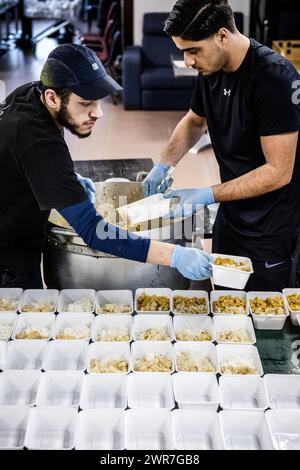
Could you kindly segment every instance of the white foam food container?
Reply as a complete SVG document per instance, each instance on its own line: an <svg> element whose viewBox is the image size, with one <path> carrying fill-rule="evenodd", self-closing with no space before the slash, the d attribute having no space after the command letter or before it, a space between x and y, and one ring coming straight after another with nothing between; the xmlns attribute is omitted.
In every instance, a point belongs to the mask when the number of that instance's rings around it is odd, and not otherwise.
<svg viewBox="0 0 300 470"><path fill-rule="evenodd" d="M58 309L57 309L59 313L93 313L95 310L95 298L96 294L95 290L89 289L65 289L60 291L58 302ZM87 311L83 311L83 309L79 309L75 311L70 311L68 308L69 305L75 303L81 303L85 301L91 302L91 308Z"/></svg>
<svg viewBox="0 0 300 470"><path fill-rule="evenodd" d="M74 340L58 340L49 342L43 365L43 369L46 371L84 371L85 369L88 352L88 344L86 341Z"/></svg>
<svg viewBox="0 0 300 470"><path fill-rule="evenodd" d="M132 319L131 315L124 315L124 316L116 314L101 315L96 318L93 325L92 334L92 341L96 342L100 341L99 336L103 331L110 331L114 334L121 330L125 332L127 330L129 337L128 343L132 340Z"/></svg>
<svg viewBox="0 0 300 470"><path fill-rule="evenodd" d="M129 306L131 310L127 315L133 314L133 295L131 290L100 290L102 291L97 291L96 296L96 315L98 308L108 304L114 304L120 306ZM100 313L100 315L110 315L112 314ZM117 315L121 315L125 313L121 313Z"/></svg>
<svg viewBox="0 0 300 470"><path fill-rule="evenodd" d="M33 406L35 403L38 390L42 374L40 371L4 371L0 376L0 406Z"/></svg>
<svg viewBox="0 0 300 470"><path fill-rule="evenodd" d="M220 393L221 397L221 407L225 410L233 410L256 411L264 411L268 408L268 404L263 380L261 377L253 376L242 377L234 376L222 376L219 380Z"/></svg>
<svg viewBox="0 0 300 470"><path fill-rule="evenodd" d="M271 437L265 418L264 412L258 411L232 411L226 410L220 412L219 415L222 436L225 450L242 451L240 450L251 451L274 450Z"/></svg>
<svg viewBox="0 0 300 470"><path fill-rule="evenodd" d="M297 314L296 316L299 327L300 325L300 314Z"/></svg>
<svg viewBox="0 0 300 470"><path fill-rule="evenodd" d="M151 196L127 205L117 208L118 213L126 224L130 225L139 224L139 223L157 219L166 215L170 212L171 199L165 199L162 194L156 194Z"/></svg>
<svg viewBox="0 0 300 470"><path fill-rule="evenodd" d="M176 450L199 450L203 451L208 450L223 450L223 446L219 422L217 413L212 411L190 410L174 410L172 413L172 421L173 437Z"/></svg>
<svg viewBox="0 0 300 470"><path fill-rule="evenodd" d="M211 375L211 374L215 375L219 372L218 367L216 352L216 347L212 343L206 342L178 342L174 345L175 359L175 363L176 371L181 373L188 371L183 371L179 369L178 362L178 355L184 352L188 352L191 353L191 357L200 358L198 359L203 359L207 358L210 362L214 368L214 372L190 372L196 374L207 374Z"/></svg>
<svg viewBox="0 0 300 470"><path fill-rule="evenodd" d="M15 303L15 307L8 311L9 310L0 310L0 313L15 313L19 310L20 302L22 297L23 291L23 289L19 288L0 288L0 299L8 299Z"/></svg>
<svg viewBox="0 0 300 470"><path fill-rule="evenodd" d="M300 289L295 289L289 288L287 289L283 289L283 293L286 306L290 314L292 324L295 326L299 326L299 322L298 321L297 316L300 316L300 307L298 311L292 310L291 309L288 301L287 296L295 294L300 295Z"/></svg>
<svg viewBox="0 0 300 470"><path fill-rule="evenodd" d="M12 341L7 344L6 357L5 364L3 369L8 370L41 370L43 367L43 362L46 352L48 344L47 340L42 340L38 341L34 340L20 340L16 341Z"/></svg>
<svg viewBox="0 0 300 470"><path fill-rule="evenodd" d="M84 410L91 409L126 409L127 405L127 375L123 374L112 374L89 374L85 375L83 383L82 393L80 401L80 408Z"/></svg>
<svg viewBox="0 0 300 470"><path fill-rule="evenodd" d="M235 289L243 290L245 288L251 274L253 274L253 268L252 261L248 258L229 255L213 254L212 255L214 259L219 258L229 258L237 262L246 262L250 268L249 272L229 267L218 266L213 263L211 264L212 268L212 281L214 285Z"/></svg>
<svg viewBox="0 0 300 470"><path fill-rule="evenodd" d="M172 376L175 399L178 405L179 409L211 411L217 411L220 401L220 394L217 379L215 375L188 373L182 372Z"/></svg>
<svg viewBox="0 0 300 470"><path fill-rule="evenodd" d="M20 313L55 313L57 309L58 298L59 296L59 291L54 289L29 289L24 291L21 301L20 308ZM41 304L52 304L53 307L46 312L36 312L32 311L24 312L23 309L25 305L31 305L36 303Z"/></svg>
<svg viewBox="0 0 300 470"><path fill-rule="evenodd" d="M171 310L173 309L172 300L172 290L167 288L141 288L136 290L135 297L135 311L139 314L159 314L157 313L166 314L170 314ZM168 311L144 311L138 310L138 298L143 294L147 295L145 296L150 296L154 295L166 297L169 299L169 307Z"/></svg>
<svg viewBox="0 0 300 470"><path fill-rule="evenodd" d="M48 334L47 338L43 338L43 340L48 340L52 337L53 333L53 329L56 317L55 314L47 313L33 313L29 314L25 314L20 314L16 323L13 331L12 338L14 340L20 341L21 340L16 338L19 334L28 328L44 328L48 330ZM36 339L32 341L37 341Z"/></svg>
<svg viewBox="0 0 300 470"><path fill-rule="evenodd" d="M149 357L151 358L157 355L163 356L170 360L172 364L170 372L159 372L162 373L173 373L175 369L174 360L174 349L171 343L160 341L140 341L132 343L131 348L131 355L132 371L136 373L146 372L152 374L156 372L136 371L136 361L145 358Z"/></svg>
<svg viewBox="0 0 300 470"><path fill-rule="evenodd" d="M266 419L269 430L270 431L274 447L276 450L287 451L300 451L300 410L270 410L266 412Z"/></svg>
<svg viewBox="0 0 300 470"><path fill-rule="evenodd" d="M210 342L214 342L216 338L215 330L213 325L212 318L208 317L189 315L176 315L173 320L173 324L175 340L179 342L180 341L177 337L177 332L184 330L191 330L193 334L200 332L207 332L211 338Z"/></svg>
<svg viewBox="0 0 300 470"><path fill-rule="evenodd" d="M80 400L83 381L84 374L79 371L60 371L58 372L49 372L43 373L36 399L36 406L53 407L78 407Z"/></svg>
<svg viewBox="0 0 300 470"><path fill-rule="evenodd" d="M18 316L16 313L0 313L0 339L2 341L8 341L10 338L13 332L14 326L17 320ZM1 326L5 327L5 331L1 331Z"/></svg>
<svg viewBox="0 0 300 470"><path fill-rule="evenodd" d="M22 450L24 446L24 442L30 409L29 407L23 406L0 406L0 450Z"/></svg>
<svg viewBox="0 0 300 470"><path fill-rule="evenodd" d="M53 339L57 340L59 335L68 328L79 330L86 327L89 328L90 331L88 336L83 338L74 338L74 340L89 341L92 336L92 329L95 318L93 314L85 313L63 313L59 315L58 314L55 324L53 332ZM72 341L68 339L64 339L67 341Z"/></svg>
<svg viewBox="0 0 300 470"><path fill-rule="evenodd" d="M245 301L245 312L244 316L249 315L249 311L247 309L247 296L246 292L242 291L229 291L215 290L210 293L210 295L211 311L214 316L219 316L230 315L234 317L238 315L237 314L227 313L217 313L214 309L214 302L215 302L221 297L226 296L237 297Z"/></svg>
<svg viewBox="0 0 300 470"><path fill-rule="evenodd" d="M256 342L256 337L252 321L249 316L241 315L237 315L233 317L232 315L226 315L222 316L216 316L213 318L213 322L215 330L216 336L216 341L220 344L231 344L254 345ZM248 332L251 341L245 342L235 342L223 341L219 340L219 336L222 332L227 331L231 331L240 330L240 329Z"/></svg>
<svg viewBox="0 0 300 470"><path fill-rule="evenodd" d="M143 315L141 314L134 317L133 322L133 337L134 341L142 341L144 340L139 340L139 336L145 331L149 329L154 329L163 330L167 332L169 338L162 341L166 341L170 342L174 340L174 334L172 320L171 316L161 314L153 315Z"/></svg>
<svg viewBox="0 0 300 470"><path fill-rule="evenodd" d="M125 447L125 411L118 409L112 410L87 410L79 413L75 447L76 450L123 450Z"/></svg>
<svg viewBox="0 0 300 470"><path fill-rule="evenodd" d="M263 376L264 372L258 351L256 347L252 345L229 345L221 344L216 346L218 365L219 370L221 375L227 375L231 376L231 374L222 374L222 366L224 362L232 361L236 364L243 363L243 361L247 361L251 360L255 366L257 370L257 374L252 374L252 376Z"/></svg>
<svg viewBox="0 0 300 470"><path fill-rule="evenodd" d="M92 373L90 366L90 360L95 359L102 361L111 360L126 360L128 364L128 368L126 372L115 372L118 374L127 374L130 370L130 348L129 343L125 342L99 342L91 344L90 343L86 369L88 373Z"/></svg>
<svg viewBox="0 0 300 470"><path fill-rule="evenodd" d="M172 311L175 315L183 315L190 314L194 316L196 316L201 315L199 316L207 315L210 313L208 293L206 291L192 290L174 290L172 296L173 301L172 302L173 306ZM207 309L206 313L200 314L195 314L186 312L182 312L175 310L174 302L174 298L178 296L188 298L200 298L198 299L204 298L206 303L206 309Z"/></svg>
<svg viewBox="0 0 300 470"><path fill-rule="evenodd" d="M6 350L7 350L6 346L6 342L4 341L0 341L0 369L4 369L2 368L5 367L6 357Z"/></svg>
<svg viewBox="0 0 300 470"><path fill-rule="evenodd" d="M156 410L158 409L138 409L126 411L125 428L125 446L127 450L173 450L174 446L172 436L171 413L169 410L163 409Z"/></svg>
<svg viewBox="0 0 300 470"><path fill-rule="evenodd" d="M287 409L300 410L300 375L292 375L268 374L264 376L264 382L266 390L268 400L268 404L269 408L274 409Z"/></svg>
<svg viewBox="0 0 300 470"><path fill-rule="evenodd" d="M170 374L152 373L154 374L144 373L138 374L130 374L128 377L128 406L133 409L144 408L148 409L152 408L167 409L171 410L175 407L174 394L172 384L172 378Z"/></svg>
<svg viewBox="0 0 300 470"><path fill-rule="evenodd" d="M70 407L39 407L31 409L25 439L25 447L30 450L70 450L74 448L75 444L75 435L77 423L77 410Z"/></svg>
<svg viewBox="0 0 300 470"><path fill-rule="evenodd" d="M255 328L259 330L281 330L283 329L289 314L284 297L282 293L274 292L248 292L247 297L248 309L252 316ZM252 311L250 301L257 297L263 299L270 297L278 297L282 298L285 312L283 315L260 315L256 314Z"/></svg>

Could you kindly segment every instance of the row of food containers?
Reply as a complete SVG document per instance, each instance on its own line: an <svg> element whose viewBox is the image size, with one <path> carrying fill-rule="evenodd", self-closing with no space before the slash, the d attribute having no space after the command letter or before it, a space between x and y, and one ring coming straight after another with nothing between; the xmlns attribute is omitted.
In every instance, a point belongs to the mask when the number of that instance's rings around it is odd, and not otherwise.
<svg viewBox="0 0 300 470"><path fill-rule="evenodd" d="M221 376L218 381L215 375L203 375L190 373L164 374L159 373L119 374L85 374L79 371L60 371L54 372L28 371L4 371L0 376L0 407L8 406L69 407L79 408L83 410L94 409L143 409L147 408L171 410L175 408L208 411L218 411L219 407L225 410L250 411L264 411L268 409L295 410L300 410L300 375L265 375L264 378L255 376L239 377Z"/></svg>
<svg viewBox="0 0 300 470"><path fill-rule="evenodd" d="M0 407L0 449L17 449L50 450L117 450L233 450L300 450L300 411L270 410L266 412L228 411L219 412L194 410L178 410L170 411L166 409L104 410L86 410L79 413L73 408L40 407L30 409L29 407Z"/></svg>
<svg viewBox="0 0 300 470"><path fill-rule="evenodd" d="M216 316L212 318L208 316L200 316L184 315L172 317L168 315L139 315L135 316L101 315L96 317L92 314L83 313L65 313L57 316L53 314L0 314L0 340L4 341L13 340L57 340L112 341L122 342L141 341L187 341L216 342L220 344L256 344L256 337L251 317L240 315L234 317L230 315Z"/></svg>
<svg viewBox="0 0 300 470"><path fill-rule="evenodd" d="M168 342L156 341L133 342L131 345L125 342L99 342L90 344L86 341L74 340L39 341L33 340L18 340L20 341L0 342L0 370L10 370L83 371L90 373L113 373L146 372L150 373L157 372L165 373L182 372L191 372L207 374L238 375L249 375L260 376L264 374L263 368L257 348L251 345L216 345L206 342L178 342L174 344Z"/></svg>

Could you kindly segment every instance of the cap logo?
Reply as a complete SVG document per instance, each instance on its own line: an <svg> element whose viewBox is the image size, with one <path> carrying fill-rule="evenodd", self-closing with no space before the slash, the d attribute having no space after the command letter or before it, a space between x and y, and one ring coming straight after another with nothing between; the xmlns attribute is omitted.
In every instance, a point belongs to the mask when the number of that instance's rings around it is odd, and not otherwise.
<svg viewBox="0 0 300 470"><path fill-rule="evenodd" d="M99 70L99 65L97 63L93 63L92 66L93 70L96 70L94 71Z"/></svg>

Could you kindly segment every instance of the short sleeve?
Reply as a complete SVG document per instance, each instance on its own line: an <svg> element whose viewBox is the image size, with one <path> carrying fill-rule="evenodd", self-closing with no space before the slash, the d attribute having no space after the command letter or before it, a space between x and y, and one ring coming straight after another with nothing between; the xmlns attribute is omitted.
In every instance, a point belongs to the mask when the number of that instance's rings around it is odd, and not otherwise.
<svg viewBox="0 0 300 470"><path fill-rule="evenodd" d="M53 208L61 208L77 204L87 199L87 196L83 188L78 181L75 173L72 159L66 146L58 141L44 140L37 143L24 153L18 160L25 177L28 182L41 210L50 210Z"/></svg>
<svg viewBox="0 0 300 470"><path fill-rule="evenodd" d="M300 130L300 105L293 100L293 95L295 91L293 87L294 82L299 78L295 70L295 74L287 65L269 64L261 70L255 84L255 98L254 100L255 114L257 118L260 136L265 136L276 135Z"/></svg>
<svg viewBox="0 0 300 470"><path fill-rule="evenodd" d="M190 105L191 110L196 114L202 117L206 117L206 113L204 108L203 99L203 92L202 83L203 79L199 73L194 90L192 98Z"/></svg>

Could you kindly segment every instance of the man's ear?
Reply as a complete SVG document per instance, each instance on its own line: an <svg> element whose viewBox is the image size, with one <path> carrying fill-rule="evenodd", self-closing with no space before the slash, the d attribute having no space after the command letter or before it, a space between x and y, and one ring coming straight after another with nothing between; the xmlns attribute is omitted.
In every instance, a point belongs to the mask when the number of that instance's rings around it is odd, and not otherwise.
<svg viewBox="0 0 300 470"><path fill-rule="evenodd" d="M225 28L221 28L216 34L216 39L219 45L222 47L226 46L228 42L229 36L228 30Z"/></svg>
<svg viewBox="0 0 300 470"><path fill-rule="evenodd" d="M60 103L60 99L54 90L50 89L47 89L44 94L44 99L46 103L51 109L56 110L59 108Z"/></svg>

